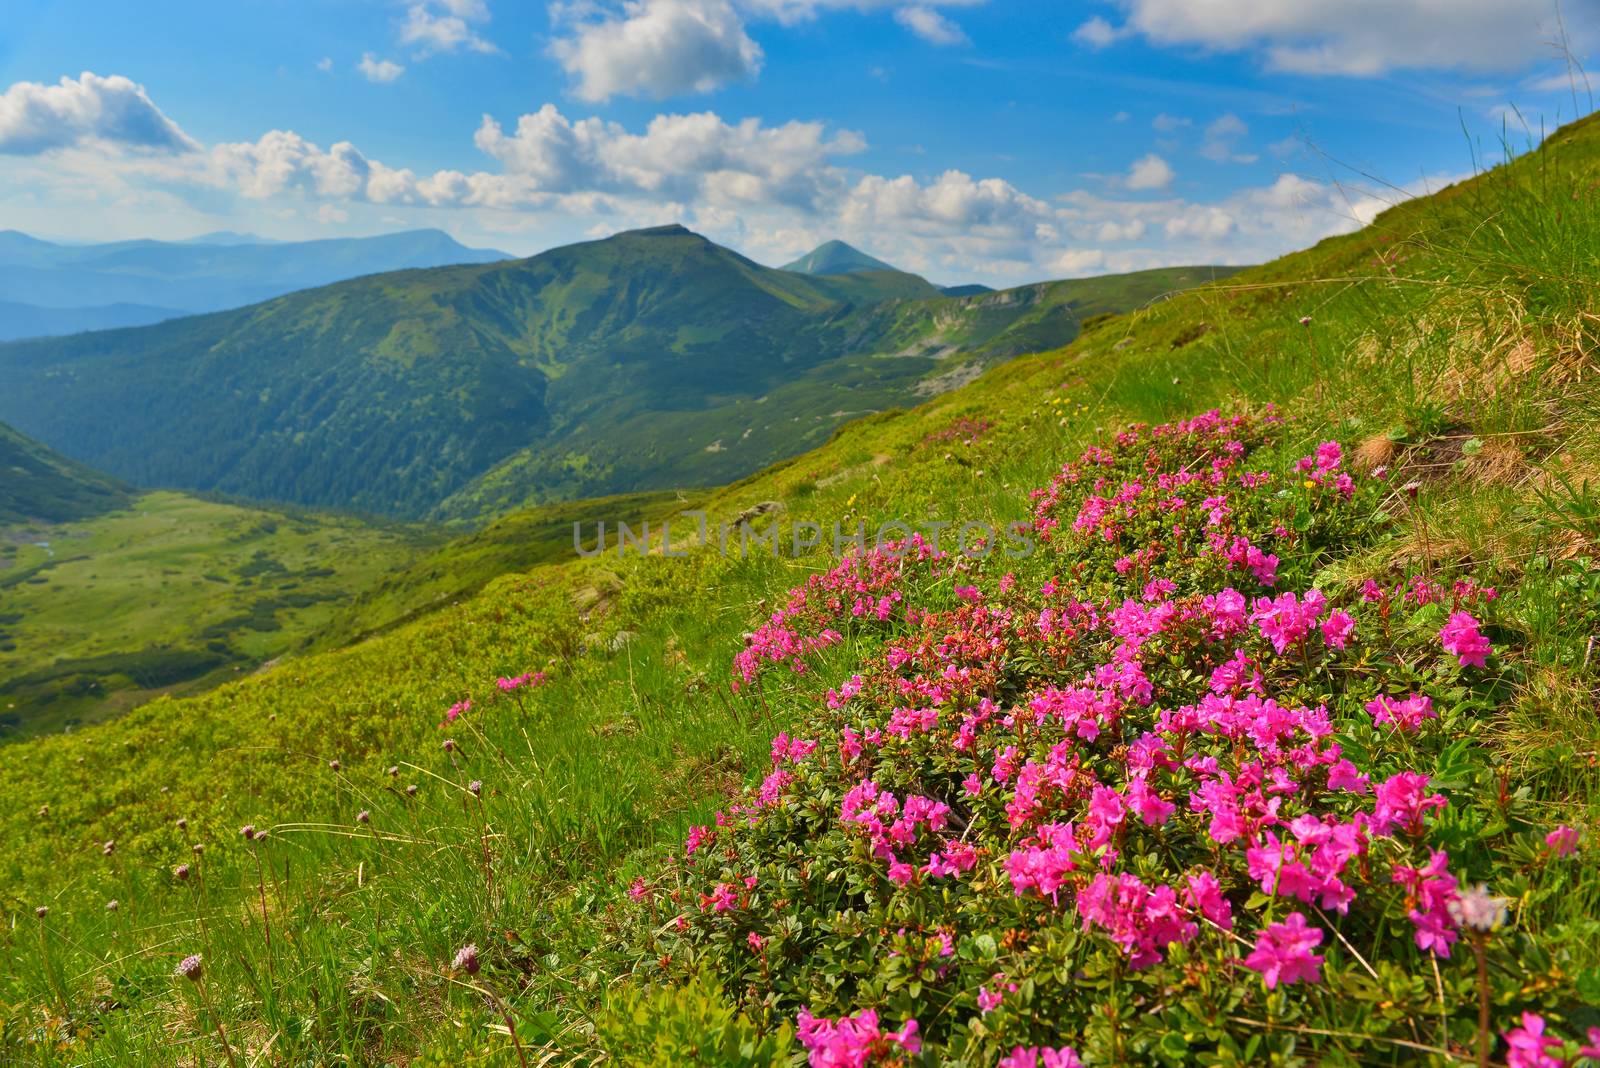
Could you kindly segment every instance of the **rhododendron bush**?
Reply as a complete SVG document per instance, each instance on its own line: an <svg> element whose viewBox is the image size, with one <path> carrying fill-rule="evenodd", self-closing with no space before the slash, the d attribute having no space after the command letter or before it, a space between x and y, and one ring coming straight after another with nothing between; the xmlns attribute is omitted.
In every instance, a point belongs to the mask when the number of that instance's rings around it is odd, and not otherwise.
<svg viewBox="0 0 1600 1068"><path fill-rule="evenodd" d="M1065 467L1033 500L1033 556L964 555L917 540L858 554L798 589L739 654L733 680L746 690L781 672L811 701L800 729L777 736L763 782L690 836L679 856L631 891L637 973L667 980L709 966L753 1019L792 1025L812 1065L909 1062L1019 1065L1252 1063L1274 1055L1315 1063L1492 1057L1515 1064L1560 1064L1580 1056L1583 1034L1571 961L1517 921L1534 902L1561 893L1588 846L1579 831L1546 823L1504 774L1484 740L1515 685L1515 632L1497 628L1498 596L1468 575L1401 575L1350 582L1329 566L1385 535L1385 511L1405 504L1384 480L1353 478L1337 442L1297 455L1272 412L1226 418L1214 412L1178 425L1132 428ZM844 634L868 637L869 657L828 678L819 666Z"/></svg>

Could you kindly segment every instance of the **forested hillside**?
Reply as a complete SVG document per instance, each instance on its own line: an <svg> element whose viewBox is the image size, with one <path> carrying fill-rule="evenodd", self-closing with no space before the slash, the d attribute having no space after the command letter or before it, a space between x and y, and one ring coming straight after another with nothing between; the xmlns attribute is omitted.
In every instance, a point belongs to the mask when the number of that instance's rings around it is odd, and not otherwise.
<svg viewBox="0 0 1600 1068"><path fill-rule="evenodd" d="M139 485L174 487L404 516L475 517L513 506L590 495L722 482L819 442L850 417L901 404L969 379L993 359L1069 340L1086 315L1125 309L1207 275L1195 269L1059 284L969 298L947 299L923 279L891 270L816 277L766 268L678 227L665 227L557 249L526 260L383 274L293 294L264 304L142 328L0 345L0 415L44 441Z"/></svg>

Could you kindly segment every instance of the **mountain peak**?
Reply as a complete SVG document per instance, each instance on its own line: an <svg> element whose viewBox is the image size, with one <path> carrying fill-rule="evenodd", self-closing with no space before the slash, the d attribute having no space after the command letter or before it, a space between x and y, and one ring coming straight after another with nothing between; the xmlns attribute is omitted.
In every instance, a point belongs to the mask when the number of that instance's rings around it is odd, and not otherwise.
<svg viewBox="0 0 1600 1068"><path fill-rule="evenodd" d="M620 232L612 236L623 237L643 237L694 236L692 232L680 223L673 223L663 225Z"/></svg>
<svg viewBox="0 0 1600 1068"><path fill-rule="evenodd" d="M869 255L837 238L823 243L804 256L784 266L783 270L813 275L832 275L883 270L900 270L893 266Z"/></svg>

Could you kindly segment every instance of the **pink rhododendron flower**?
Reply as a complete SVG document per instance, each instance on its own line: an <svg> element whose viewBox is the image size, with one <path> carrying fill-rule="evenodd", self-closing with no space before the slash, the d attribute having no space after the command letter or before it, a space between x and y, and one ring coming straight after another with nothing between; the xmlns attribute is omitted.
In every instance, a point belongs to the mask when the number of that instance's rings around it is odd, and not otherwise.
<svg viewBox="0 0 1600 1068"><path fill-rule="evenodd" d="M1292 592L1287 592L1276 598L1257 598L1251 617L1263 636L1269 639L1278 653L1283 654L1300 643L1317 623L1326 604L1326 598L1319 590L1313 589L1306 592L1303 601Z"/></svg>
<svg viewBox="0 0 1600 1068"><path fill-rule="evenodd" d="M737 906L739 902L737 892L727 882L719 882L710 894L702 895L701 906L702 910L709 908L717 912L724 912L729 911Z"/></svg>
<svg viewBox="0 0 1600 1068"><path fill-rule="evenodd" d="M1370 792L1370 777L1359 772L1355 765L1346 759L1340 759L1329 768L1328 785L1329 789L1362 794Z"/></svg>
<svg viewBox="0 0 1600 1068"><path fill-rule="evenodd" d="M909 1018L898 1031L886 1031L881 1028L876 1010L867 1008L851 1016L841 1017L836 1021L814 1016L803 1007L797 1017L797 1036L802 1046L808 1053L808 1064L814 1068L860 1068L897 1047L907 1053L916 1054L922 1049L917 1020Z"/></svg>
<svg viewBox="0 0 1600 1068"><path fill-rule="evenodd" d="M1590 1027L1587 1032L1587 1043L1579 1049L1578 1054L1581 1057L1600 1059L1600 1027Z"/></svg>
<svg viewBox="0 0 1600 1068"><path fill-rule="evenodd" d="M1148 887L1136 876L1126 873L1116 876L1101 872L1078 896L1077 905L1085 930L1098 926L1123 950L1135 970L1160 962L1167 945L1191 941L1199 930L1178 902L1176 892L1169 886Z"/></svg>
<svg viewBox="0 0 1600 1068"><path fill-rule="evenodd" d="M1325 644L1330 648L1341 650L1345 649L1355 627L1355 619L1343 610L1332 611L1321 627Z"/></svg>
<svg viewBox="0 0 1600 1068"><path fill-rule="evenodd" d="M1260 933L1252 953L1242 961L1249 968L1261 973L1268 989L1273 989L1280 983L1319 982L1324 958L1312 952L1323 940L1323 931L1309 926L1303 914L1295 910L1282 922L1271 924Z"/></svg>
<svg viewBox="0 0 1600 1068"><path fill-rule="evenodd" d="M1182 898L1184 905L1224 930L1232 930L1233 924L1231 903L1222 895L1217 877L1211 871L1202 871L1188 876Z"/></svg>
<svg viewBox="0 0 1600 1068"><path fill-rule="evenodd" d="M1560 825L1546 835L1545 844L1559 857L1569 856L1575 852L1580 840L1580 834L1578 830L1566 825Z"/></svg>
<svg viewBox="0 0 1600 1068"><path fill-rule="evenodd" d="M1563 1045L1561 1039L1544 1034L1545 1022L1538 1014L1524 1012L1521 1018L1521 1025L1504 1034L1508 1047L1506 1064L1510 1068L1564 1068L1566 1061L1559 1053Z"/></svg>
<svg viewBox="0 0 1600 1068"><path fill-rule="evenodd" d="M1413 694L1402 701L1385 695L1380 695L1364 707L1372 717L1374 725L1379 726L1392 723L1405 733L1414 733L1424 720L1438 718L1429 696Z"/></svg>
<svg viewBox="0 0 1600 1068"><path fill-rule="evenodd" d="M1470 614L1464 611L1455 611L1440 632L1441 643L1446 652L1458 657L1460 666L1485 667L1487 656L1493 651L1490 642L1479 630L1479 622Z"/></svg>
<svg viewBox="0 0 1600 1068"><path fill-rule="evenodd" d="M496 685L502 692L510 694L527 687L542 685L546 680L546 675L542 670L510 677L501 677L496 680Z"/></svg>
<svg viewBox="0 0 1600 1068"><path fill-rule="evenodd" d="M1400 828L1418 834L1422 828L1421 817L1428 809L1443 809L1448 802L1441 794L1423 795L1430 780L1427 776L1414 772L1400 772L1377 787L1371 824L1374 834L1387 835Z"/></svg>
<svg viewBox="0 0 1600 1068"><path fill-rule="evenodd" d="M1397 865L1392 875L1392 880L1407 889L1408 915L1415 929L1415 940L1418 947L1444 958L1450 957L1450 947L1457 939L1455 914L1459 906L1456 878L1447 872L1448 856L1443 850L1431 851L1429 863L1421 868Z"/></svg>

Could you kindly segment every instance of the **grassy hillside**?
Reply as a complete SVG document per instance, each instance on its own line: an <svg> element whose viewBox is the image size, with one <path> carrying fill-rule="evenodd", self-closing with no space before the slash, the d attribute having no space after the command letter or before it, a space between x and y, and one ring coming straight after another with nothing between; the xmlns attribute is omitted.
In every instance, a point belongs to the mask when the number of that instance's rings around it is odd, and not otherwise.
<svg viewBox="0 0 1600 1068"><path fill-rule="evenodd" d="M1006 307L947 302L922 278L888 270L817 278L765 268L677 226L561 248L521 261L383 274L299 293L248 308L121 331L0 345L8 388L0 397L0 418L136 483L407 516L423 516L449 499L442 513L455 518L511 505L723 481L807 447L850 414L903 402L968 346L966 339L908 353L915 339L956 329L981 345L1007 327ZM1051 318L1029 320L1033 344L1044 331L1055 345L1073 336L1077 318L1062 301ZM764 403L779 428L759 428L749 406ZM515 455L483 489L471 482Z"/></svg>
<svg viewBox="0 0 1600 1068"><path fill-rule="evenodd" d="M25 521L54 522L81 518L121 506L128 500L128 490L113 479L63 457L0 422L0 527Z"/></svg>
<svg viewBox="0 0 1600 1068"><path fill-rule="evenodd" d="M1087 1063L1465 1064L1553 1034L1565 1064L1600 1017L1600 786L1595 663L1600 405L1596 396L1600 122L1585 120L1511 166L1385 213L1372 227L1093 327L1068 348L1017 358L917 408L852 422L826 444L697 502L722 521L774 500L782 532L798 521L1060 521L1046 548L1024 561L879 567L863 617L853 589L824 597L830 555L656 555L552 564L492 582L477 596L350 648L305 659L193 699L154 702L112 725L14 747L0 775L5 853L1 1040L20 1063L270 1060L315 1063L798 1063L851 1016L872 1057L973 1065L1039 1063L1038 1047L1073 1047ZM1219 769L1250 792L1250 759L1274 762L1278 800L1248 796L1249 834L1320 835L1306 823L1274 828L1263 812L1369 830L1330 871L1355 893L1348 909L1269 878L1186 804L1184 775ZM1151 812L1077 857L1058 898L1017 880L1054 849L1040 818L1106 828L1110 801L1014 786L1022 764L1065 760L1125 793L1139 753L1151 759ZM908 830L918 850L971 830L950 877L889 868L863 822L838 819L857 773L928 802ZM1032 701L1079 686L1101 703L1120 677L1131 687L1070 736L1049 716L1027 734ZM1157 721L1209 692L1251 710L1235 739ZM1228 583L1252 596L1296 594L1238 630L1203 599ZM1215 871L1216 893L1138 912L1143 892ZM1232 651L1234 639L1286 715L1262 721L1246 670L1214 680ZM1187 419L1216 405L1240 415L1151 436L1126 424ZM1244 537L1264 555L1227 568L1206 530ZM1316 583L1315 633L1271 643ZM1508 904L1479 899L1480 932L1448 908L1480 880ZM1331 742L1374 794L1328 788ZM1098 909L1089 895L1100 872L1119 877L1128 905ZM1230 499L1207 505L1183 486L1216 470ZM1002 713L974 724L973 755L950 752L985 697ZM1163 765L1141 733L1208 763ZM1381 692L1406 720L1387 727L1365 708ZM1392 789L1403 771L1430 776L1410 802ZM506 694L494 681L537 669L545 678ZM172 974L189 953L202 957L198 982ZM1470 609L1481 627L1448 630L1449 614Z"/></svg>
<svg viewBox="0 0 1600 1068"><path fill-rule="evenodd" d="M556 503L513 512L469 534L456 537L390 571L338 605L328 623L315 632L313 646L320 649L337 648L466 599L499 577L529 571L541 565L564 562L575 557L575 542L593 547L597 523L605 522L613 531L620 522L637 531L646 523L668 521L683 509L694 507L692 498L674 490Z"/></svg>
<svg viewBox="0 0 1600 1068"><path fill-rule="evenodd" d="M350 519L269 511L207 501L171 492L117 496L115 511L46 525L14 522L0 528L0 742L98 722L158 696L210 688L296 648L346 613L355 591L370 588L378 577L412 559L420 548L417 534Z"/></svg>

